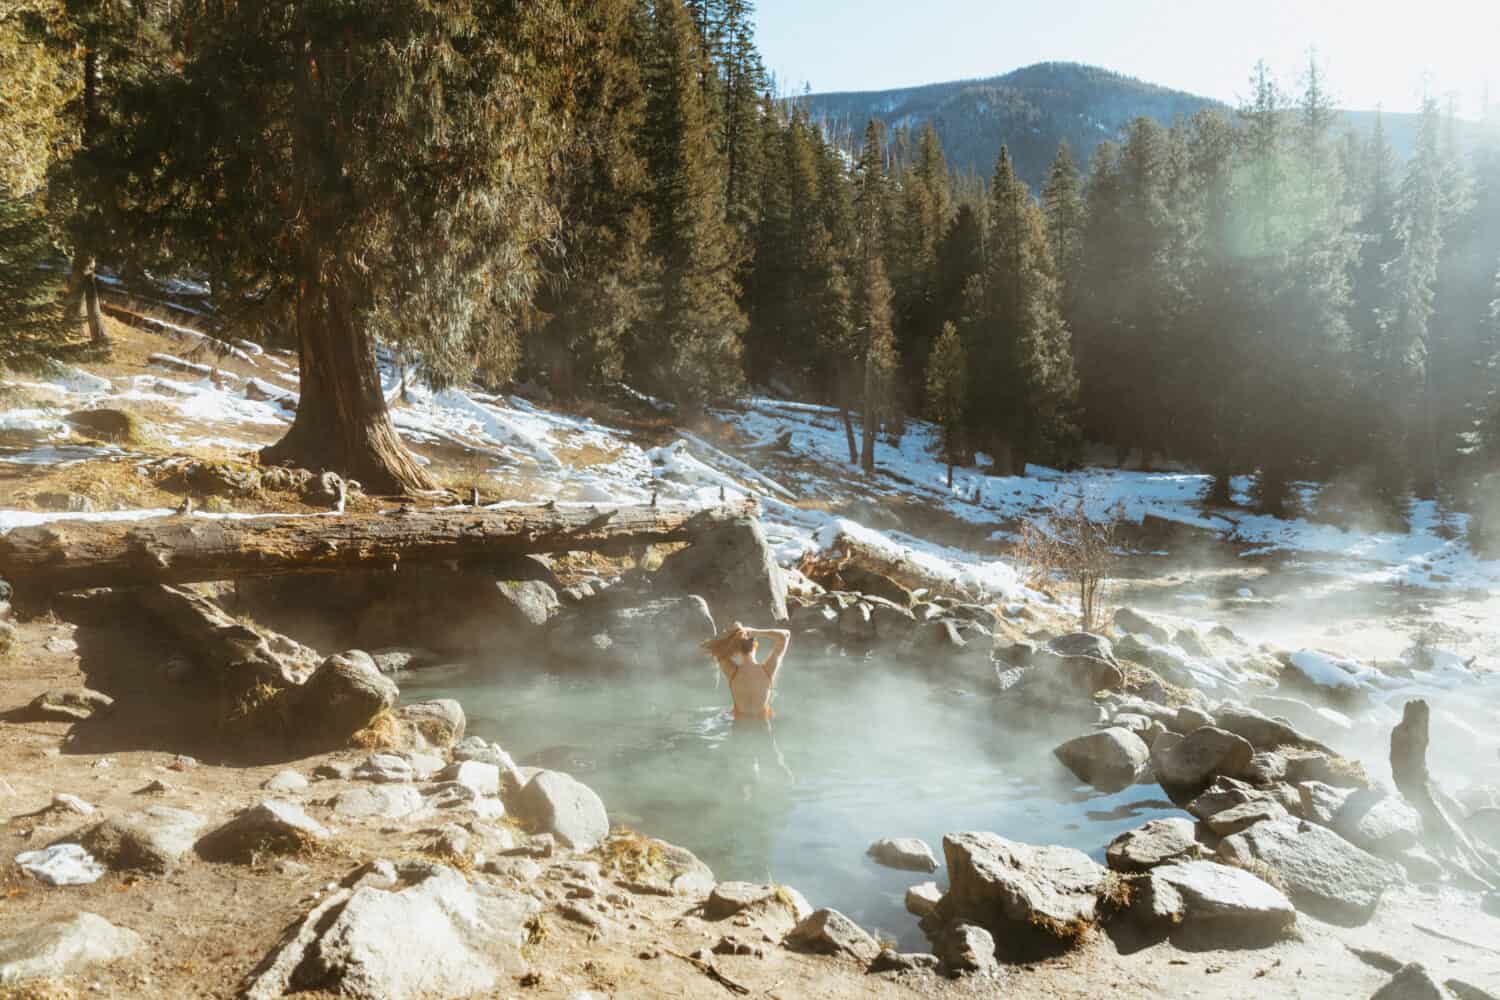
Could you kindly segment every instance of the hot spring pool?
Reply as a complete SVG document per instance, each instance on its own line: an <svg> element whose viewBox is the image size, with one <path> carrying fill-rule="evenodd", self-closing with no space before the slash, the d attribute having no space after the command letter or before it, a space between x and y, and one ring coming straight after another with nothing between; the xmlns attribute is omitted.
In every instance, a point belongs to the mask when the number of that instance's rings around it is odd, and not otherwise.
<svg viewBox="0 0 1500 1000"><path fill-rule="evenodd" d="M794 648L779 680L772 728L733 726L727 717L728 689L710 666L654 675L507 674L479 670L402 678L407 700L453 696L464 704L472 733L497 742L519 762L568 771L595 789L605 801L612 820L692 849L723 879L778 882L799 888L814 905L838 908L872 932L899 940L903 948L924 947L924 938L903 904L908 886L942 876L887 870L864 856L868 845L881 837L921 837L941 856L941 836L954 830L985 830L1030 843L1074 846L1100 860L1110 838L1155 816L1180 814L1155 785L1140 785L1110 796L1079 787L1049 752L1058 739L1010 730L991 712L989 697L944 689L911 675L856 658L799 658Z"/></svg>

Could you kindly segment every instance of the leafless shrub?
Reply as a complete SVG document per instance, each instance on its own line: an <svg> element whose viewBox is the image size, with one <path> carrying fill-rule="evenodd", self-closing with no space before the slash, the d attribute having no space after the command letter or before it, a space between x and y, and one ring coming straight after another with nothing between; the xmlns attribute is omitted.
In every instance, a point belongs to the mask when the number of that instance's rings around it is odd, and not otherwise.
<svg viewBox="0 0 1500 1000"><path fill-rule="evenodd" d="M1059 581L1077 591L1080 603L1080 627L1085 631L1093 631L1107 620L1106 599L1115 558L1117 528L1123 519L1123 508L1117 504L1098 519L1090 517L1083 498L1079 497L1059 506L1048 517L1023 522L1011 554L1021 568L1027 587L1049 593Z"/></svg>

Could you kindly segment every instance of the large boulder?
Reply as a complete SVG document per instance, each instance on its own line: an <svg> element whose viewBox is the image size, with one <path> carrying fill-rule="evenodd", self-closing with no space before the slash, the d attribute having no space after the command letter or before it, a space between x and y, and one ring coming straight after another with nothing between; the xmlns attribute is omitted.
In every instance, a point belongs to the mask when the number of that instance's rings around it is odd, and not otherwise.
<svg viewBox="0 0 1500 1000"><path fill-rule="evenodd" d="M0 938L0 986L10 986L30 979L59 978L78 972L90 965L127 958L139 951L143 945L141 937L132 930L115 926L100 916L87 912L80 912L72 916ZM23 990L19 995L41 997L42 993L30 994Z"/></svg>
<svg viewBox="0 0 1500 1000"><path fill-rule="evenodd" d="M291 929L244 983L241 994L249 1000L269 1000L289 993L317 990L362 1000L418 1000L438 996L467 996L495 990L525 972L526 923L539 911L539 903L527 896L484 883L471 884L455 870L436 865L407 874L414 883L391 890L368 884L331 893Z"/></svg>
<svg viewBox="0 0 1500 1000"><path fill-rule="evenodd" d="M1107 792L1119 791L1135 783L1138 778L1149 769L1150 749L1140 737L1124 728L1112 727L1062 743L1053 750L1054 755L1079 779Z"/></svg>
<svg viewBox="0 0 1500 1000"><path fill-rule="evenodd" d="M1381 789L1359 789L1349 793L1332 817L1331 829L1354 845L1381 857L1397 859L1407 850L1417 845L1423 834L1422 816L1402 799Z"/></svg>
<svg viewBox="0 0 1500 1000"><path fill-rule="evenodd" d="M1249 742L1224 730L1213 727L1203 727L1183 737L1167 734L1156 741L1151 748L1151 763L1158 782L1168 790L1199 790L1218 776L1245 777L1255 751Z"/></svg>
<svg viewBox="0 0 1500 1000"><path fill-rule="evenodd" d="M81 834L77 842L88 852L113 870L139 870L159 874L169 873L191 851L208 820L189 811L159 805L105 820Z"/></svg>
<svg viewBox="0 0 1500 1000"><path fill-rule="evenodd" d="M1327 746L1300 731L1286 721L1269 717L1259 712L1241 705L1230 703L1224 703L1214 707L1214 725L1245 739L1257 750L1268 750L1288 746L1332 753Z"/></svg>
<svg viewBox="0 0 1500 1000"><path fill-rule="evenodd" d="M786 936L784 944L795 950L831 955L846 955L864 962L872 961L881 949L877 941L846 916L836 910L824 908L815 911L796 925Z"/></svg>
<svg viewBox="0 0 1500 1000"><path fill-rule="evenodd" d="M1296 921L1296 910L1284 894L1250 872L1209 861L1194 861L1154 868L1149 877L1152 882L1167 885L1182 900L1181 921L1186 931L1220 935L1235 944L1260 943L1284 934Z"/></svg>
<svg viewBox="0 0 1500 1000"><path fill-rule="evenodd" d="M591 850L609 834L609 823L604 804L597 794L585 785L562 772L543 770L531 777L514 798L513 808L518 817L532 824L538 832L552 834L562 846L581 851Z"/></svg>
<svg viewBox="0 0 1500 1000"><path fill-rule="evenodd" d="M231 687L248 688L259 681L279 688L293 688L304 683L323 661L317 651L269 628L232 615L210 598L185 587L157 586L130 590L128 599L165 632L179 640L197 666L225 676Z"/></svg>
<svg viewBox="0 0 1500 1000"><path fill-rule="evenodd" d="M1240 867L1263 865L1274 873L1299 908L1330 922L1353 925L1367 921L1386 889L1406 882L1401 868L1367 853L1326 828L1291 818L1257 823L1242 832L1225 838L1218 848L1219 856Z"/></svg>
<svg viewBox="0 0 1500 1000"><path fill-rule="evenodd" d="M1153 819L1140 827L1118 835L1106 848L1107 865L1113 870L1124 873L1144 872L1164 864L1198 859L1203 851L1197 840L1193 821L1180 817Z"/></svg>
<svg viewBox="0 0 1500 1000"><path fill-rule="evenodd" d="M1057 950L1076 944L1095 921L1098 913L1098 896L1104 885L1108 871L1075 849L1051 846L1039 847L1011 841L991 833L968 832L945 835L943 845L951 885L938 908L943 920L968 920L990 929L1000 941L1023 949Z"/></svg>
<svg viewBox="0 0 1500 1000"><path fill-rule="evenodd" d="M713 528L699 536L689 547L668 557L657 572L657 584L668 592L697 594L705 600L717 620L726 624L736 620L752 625L787 621L786 582L758 519L740 518Z"/></svg>
<svg viewBox="0 0 1500 1000"><path fill-rule="evenodd" d="M298 729L323 741L342 745L355 733L365 728L378 716L394 707L399 698L399 690L392 680L381 673L371 657L362 651L353 650L328 657L296 693L291 707Z"/></svg>

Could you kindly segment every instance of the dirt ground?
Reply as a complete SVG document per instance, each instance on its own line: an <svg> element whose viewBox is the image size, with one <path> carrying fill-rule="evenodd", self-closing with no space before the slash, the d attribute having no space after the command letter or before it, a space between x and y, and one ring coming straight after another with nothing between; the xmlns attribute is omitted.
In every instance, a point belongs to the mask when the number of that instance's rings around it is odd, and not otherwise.
<svg viewBox="0 0 1500 1000"><path fill-rule="evenodd" d="M1301 918L1296 936L1265 950L1192 950L1164 942L1142 947L1097 931L1081 948L1057 960L1007 968L1001 976L950 980L927 973L869 976L852 963L795 954L775 945L790 923L763 917L747 928L701 919L694 900L633 894L630 907L602 933L547 911L547 934L528 951L534 975L493 994L498 997L718 997L738 995L683 958L729 934L762 944L766 957L714 956L715 967L752 996L773 998L1050 996L1071 998L1188 996L1369 997L1388 977L1345 946L1375 949L1399 962L1421 961L1440 978L1453 977L1500 995L1500 924L1454 894L1425 895L1414 889L1387 898L1371 924L1353 931ZM270 746L247 747L191 720L212 717L212 696L200 689L183 690L160 680L169 648L127 627L39 621L22 625L18 645L0 668L0 856L43 846L92 821L47 809L55 793L72 792L108 815L158 803L188 809L219 821L262 798L261 783L286 766L308 775L324 759L357 759L356 750L302 758ZM107 997L226 998L319 892L368 859L418 857L432 830L422 824L337 822L325 804L345 782L316 780L299 798L313 816L335 830L334 846L288 859L266 858L244 865L191 860L165 878L111 873L91 886L55 888L35 882L10 863L0 865L0 936L85 909L138 932L148 943L143 955L67 979L0 991L0 998ZM22 707L43 690L86 685L116 697L116 710L102 718L79 723L23 721ZM168 786L164 792L142 793L153 780ZM508 882L525 892L538 886Z"/></svg>

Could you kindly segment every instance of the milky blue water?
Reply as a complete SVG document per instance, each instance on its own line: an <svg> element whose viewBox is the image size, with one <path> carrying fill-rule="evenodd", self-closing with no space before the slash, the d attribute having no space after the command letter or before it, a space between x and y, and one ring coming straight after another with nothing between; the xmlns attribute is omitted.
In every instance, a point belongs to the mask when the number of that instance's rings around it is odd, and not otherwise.
<svg viewBox="0 0 1500 1000"><path fill-rule="evenodd" d="M1079 786L1049 752L1060 738L1019 732L994 714L990 696L945 689L918 676L853 658L798 658L794 649L779 679L772 727L730 723L728 689L709 666L653 674L599 676L545 673L406 675L402 684L404 698L456 697L466 706L470 732L498 742L519 761L567 771L594 788L609 807L612 821L690 848L722 879L778 882L799 888L815 906L836 907L867 928L916 949L924 939L902 902L908 886L945 876L892 871L865 857L867 846L881 837L923 837L941 858L941 836L947 832L985 829L1019 841L1074 846L1100 859L1110 838L1155 816L1179 814L1152 784L1105 796Z"/></svg>

